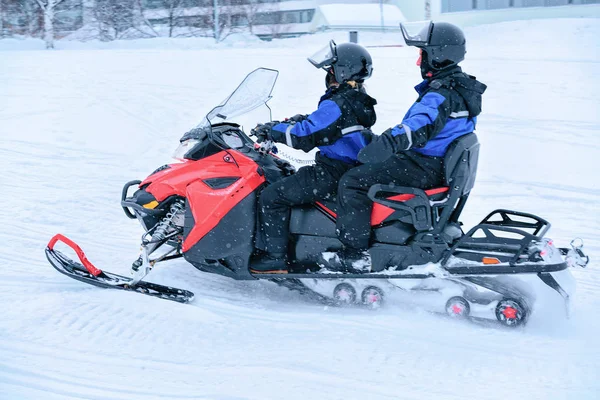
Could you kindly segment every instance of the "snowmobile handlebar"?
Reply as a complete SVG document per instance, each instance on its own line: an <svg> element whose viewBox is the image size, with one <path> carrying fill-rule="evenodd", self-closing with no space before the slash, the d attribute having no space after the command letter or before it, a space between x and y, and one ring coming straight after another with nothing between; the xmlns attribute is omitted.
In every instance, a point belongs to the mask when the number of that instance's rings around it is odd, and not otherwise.
<svg viewBox="0 0 600 400"><path fill-rule="evenodd" d="M275 143L271 140L267 140L260 143L257 143L258 147L256 147L256 150L260 153L264 155L268 154L272 152L275 154L277 153L277 149L274 144Z"/></svg>

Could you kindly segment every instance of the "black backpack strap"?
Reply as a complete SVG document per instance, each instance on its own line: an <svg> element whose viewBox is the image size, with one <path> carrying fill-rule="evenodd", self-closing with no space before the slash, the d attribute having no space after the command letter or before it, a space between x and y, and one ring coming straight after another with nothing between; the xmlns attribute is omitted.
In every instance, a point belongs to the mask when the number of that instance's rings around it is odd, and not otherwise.
<svg viewBox="0 0 600 400"><path fill-rule="evenodd" d="M341 92L339 94L344 100L346 104L350 107L357 117L358 121L365 123L367 121L372 122L365 127L368 128L374 125L376 121L376 116L374 112L372 116L367 113L367 108L373 108L373 106L377 104L377 100L364 93L353 89Z"/></svg>

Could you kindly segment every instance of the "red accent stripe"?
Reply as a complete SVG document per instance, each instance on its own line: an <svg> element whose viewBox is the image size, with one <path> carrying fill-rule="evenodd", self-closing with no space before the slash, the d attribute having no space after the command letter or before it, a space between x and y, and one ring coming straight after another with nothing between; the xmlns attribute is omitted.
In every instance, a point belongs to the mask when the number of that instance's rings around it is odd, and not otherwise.
<svg viewBox="0 0 600 400"><path fill-rule="evenodd" d="M79 259L84 266L88 272L94 276L101 275L102 271L94 266L86 257L82 249L74 242L61 234L56 234L49 242L47 246L49 250L53 250L56 243L60 241L64 243L75 251Z"/></svg>
<svg viewBox="0 0 600 400"><path fill-rule="evenodd" d="M394 213L396 210L374 202L371 217L371 225L374 226L381 224L384 220ZM448 192L449 188L447 187L440 187L427 190L424 191L427 196L431 196L442 193ZM415 197L413 194L400 194L388 198L388 199L398 201L406 201ZM337 214L320 202L315 202L316 206L334 218L337 218Z"/></svg>
<svg viewBox="0 0 600 400"><path fill-rule="evenodd" d="M395 210L386 206L376 203L374 203L371 216L371 225L374 226L381 224L382 222L395 212ZM447 187L441 187L439 188L430 189L424 191L427 196L431 196L442 193L446 192L450 189ZM416 197L411 194L400 194L388 198L388 199L398 201L406 201Z"/></svg>
<svg viewBox="0 0 600 400"><path fill-rule="evenodd" d="M333 211L327 207L323 204L319 202L316 202L315 204L324 211L328 213L330 215L335 218L337 217L337 214Z"/></svg>
<svg viewBox="0 0 600 400"><path fill-rule="evenodd" d="M373 206L373 210L371 213L371 226L379 225L388 217L393 214L395 210L378 203L374 203ZM402 201L406 201L411 199L416 196L412 194L399 194L395 196L388 197L389 200ZM428 196L432 196L436 194L444 193L448 191L448 187L441 187L439 188L425 190L425 194Z"/></svg>

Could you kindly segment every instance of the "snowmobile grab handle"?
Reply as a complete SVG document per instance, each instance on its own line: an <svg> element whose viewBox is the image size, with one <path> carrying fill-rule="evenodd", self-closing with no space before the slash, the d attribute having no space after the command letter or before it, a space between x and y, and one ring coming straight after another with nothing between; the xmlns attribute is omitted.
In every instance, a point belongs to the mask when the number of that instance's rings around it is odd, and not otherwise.
<svg viewBox="0 0 600 400"><path fill-rule="evenodd" d="M416 188L390 185L377 184L370 187L367 195L372 201L396 210L403 210L409 213L411 217L413 225L417 231L421 232L432 230L431 206L426 193L421 189ZM382 193L401 195L412 195L413 197L400 200L395 200L392 198L382 198L377 196Z"/></svg>
<svg viewBox="0 0 600 400"><path fill-rule="evenodd" d="M77 255L79 259L83 265L90 274L94 276L99 276L103 271L97 268L86 258L85 254L81 248L74 242L68 238L61 234L56 234L49 242L47 246L48 250L54 251L54 247L57 242L62 242L73 249Z"/></svg>
<svg viewBox="0 0 600 400"><path fill-rule="evenodd" d="M138 185L142 182L138 180L134 180L134 181L127 182L124 186L122 190L121 203L123 209L127 217L131 219L136 219L136 216L130 212L127 206L123 205L123 202L125 202L127 197L128 191L131 186Z"/></svg>

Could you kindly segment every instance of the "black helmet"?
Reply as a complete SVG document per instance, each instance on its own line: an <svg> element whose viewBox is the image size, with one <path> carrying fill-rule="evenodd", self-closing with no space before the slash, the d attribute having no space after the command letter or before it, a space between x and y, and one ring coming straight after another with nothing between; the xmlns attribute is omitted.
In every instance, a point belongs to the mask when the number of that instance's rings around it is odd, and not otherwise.
<svg viewBox="0 0 600 400"><path fill-rule="evenodd" d="M461 29L452 24L444 22L435 22L428 21L424 22L400 24L403 36L405 41L408 46L414 46L423 49L423 67L427 67L432 71L439 71L455 65L464 60L466 52L466 40L464 34ZM419 32L415 34L411 32Z"/></svg>
<svg viewBox="0 0 600 400"><path fill-rule="evenodd" d="M332 40L327 46L307 59L317 68L324 68L329 72L332 68L335 79L339 84L349 81L362 82L370 77L373 69L372 64L372 59L368 51L363 47L354 43L345 43L338 45Z"/></svg>

